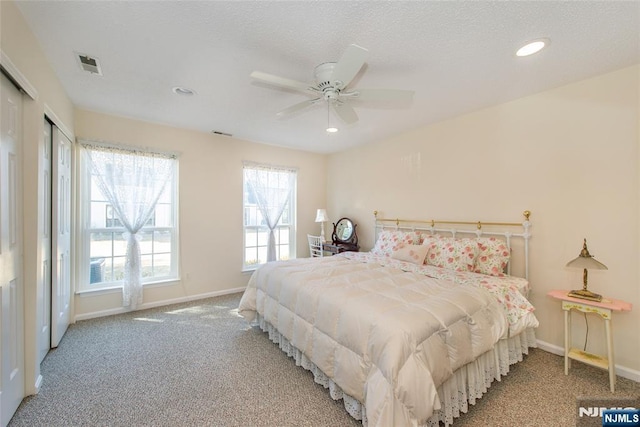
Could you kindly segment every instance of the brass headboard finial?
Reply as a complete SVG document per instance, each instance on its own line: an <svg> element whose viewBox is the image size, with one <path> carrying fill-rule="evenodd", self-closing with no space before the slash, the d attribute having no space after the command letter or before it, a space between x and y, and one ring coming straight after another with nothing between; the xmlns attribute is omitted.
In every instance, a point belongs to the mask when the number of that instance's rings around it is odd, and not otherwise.
<svg viewBox="0 0 640 427"><path fill-rule="evenodd" d="M529 221L529 216L530 218L531 212L529 210L525 210L523 213L524 217L525 215L526 221Z"/></svg>
<svg viewBox="0 0 640 427"><path fill-rule="evenodd" d="M431 220L431 227L434 227L435 225L435 221L433 220Z"/></svg>
<svg viewBox="0 0 640 427"><path fill-rule="evenodd" d="M398 219L396 219L396 225L398 228L400 220Z"/></svg>
<svg viewBox="0 0 640 427"><path fill-rule="evenodd" d="M377 220L378 211L376 210L374 210L373 215L374 213L374 218L375 216Z"/></svg>
<svg viewBox="0 0 640 427"><path fill-rule="evenodd" d="M482 226L481 221L478 221L477 224L477 229L480 230L481 230Z"/></svg>

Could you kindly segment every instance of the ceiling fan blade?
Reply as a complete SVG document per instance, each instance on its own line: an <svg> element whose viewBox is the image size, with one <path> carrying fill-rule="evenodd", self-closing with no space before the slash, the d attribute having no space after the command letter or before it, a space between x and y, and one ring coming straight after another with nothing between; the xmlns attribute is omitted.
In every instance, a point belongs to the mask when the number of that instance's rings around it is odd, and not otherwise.
<svg viewBox="0 0 640 427"><path fill-rule="evenodd" d="M250 77L256 80L269 84L286 88L299 90L307 92L312 91L310 92L318 91L311 84L277 76L259 71L255 71L251 73Z"/></svg>
<svg viewBox="0 0 640 427"><path fill-rule="evenodd" d="M353 44L348 46L342 57L335 65L331 78L331 83L341 89L348 85L362 67L368 55L368 50L359 46ZM334 82L342 82L338 84Z"/></svg>
<svg viewBox="0 0 640 427"><path fill-rule="evenodd" d="M338 116L344 123L349 124L354 123L358 121L358 116L354 109L348 103L344 102L332 102L331 104L334 110Z"/></svg>
<svg viewBox="0 0 640 427"><path fill-rule="evenodd" d="M410 101L413 99L414 91L408 90L382 89L356 89L351 92L344 93L343 95L348 96L350 100L375 101Z"/></svg>
<svg viewBox="0 0 640 427"><path fill-rule="evenodd" d="M282 117L304 109L320 101L322 98L316 98L311 100L306 100L302 102L293 105L275 114L279 117Z"/></svg>

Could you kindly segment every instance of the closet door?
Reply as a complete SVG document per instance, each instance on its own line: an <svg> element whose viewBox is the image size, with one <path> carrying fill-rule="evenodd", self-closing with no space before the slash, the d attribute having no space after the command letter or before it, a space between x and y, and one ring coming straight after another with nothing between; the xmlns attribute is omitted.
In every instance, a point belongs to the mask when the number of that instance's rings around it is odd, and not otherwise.
<svg viewBox="0 0 640 427"><path fill-rule="evenodd" d="M68 327L70 321L71 301L71 262L70 258L71 252L71 160L72 142L54 125L52 133L53 137L52 150L52 233L52 294L51 347L57 347Z"/></svg>
<svg viewBox="0 0 640 427"><path fill-rule="evenodd" d="M40 169L39 174L43 191L43 209L41 213L42 223L38 225L39 238L39 249L41 257L41 270L38 276L37 297L38 311L37 315L38 329L38 359L41 363L51 347L51 264L52 243L51 232L51 191L52 145L52 124L44 118L44 141L40 154Z"/></svg>
<svg viewBox="0 0 640 427"><path fill-rule="evenodd" d="M1 288L0 299L0 328L1 332L0 351L0 426L6 426L23 398L25 389L24 376L24 319L22 261L22 209L21 170L22 134L21 130L22 118L22 96L18 89L0 72L0 102L1 106L0 121L0 284Z"/></svg>

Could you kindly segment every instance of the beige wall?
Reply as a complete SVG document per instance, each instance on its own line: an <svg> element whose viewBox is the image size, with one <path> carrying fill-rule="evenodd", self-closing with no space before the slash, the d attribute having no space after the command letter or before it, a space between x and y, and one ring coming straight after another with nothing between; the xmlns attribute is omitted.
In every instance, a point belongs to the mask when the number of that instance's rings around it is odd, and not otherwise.
<svg viewBox="0 0 640 427"><path fill-rule="evenodd" d="M105 115L81 110L76 110L76 138L106 141L170 151L179 152L179 172L181 281L173 284L147 286L144 290L144 303L151 304L194 296L203 295L244 287L249 277L247 273L242 274L242 162L246 161L298 167L297 198L297 255L305 258L309 253L306 233L317 233L318 226L314 222L316 209L325 205L326 156L243 141L238 139ZM121 307L119 293L87 294L76 297L76 317Z"/></svg>
<svg viewBox="0 0 640 427"><path fill-rule="evenodd" d="M373 244L373 210L393 218L521 221L522 210L532 210L531 270L532 300L541 324L536 336L557 351L563 344L563 319L559 302L546 296L549 290L581 287L581 271L566 268L565 264L579 254L583 237L587 238L591 253L608 266L609 271L590 271L590 290L630 302L635 306L633 312L614 315L616 363L624 367L623 371L640 381L640 350L639 211L639 67L631 67L418 129L384 141L330 156L328 164L328 208L330 212L355 218L365 250ZM604 352L604 326L598 318L589 315L589 351ZM581 348L585 335L584 320L574 314L575 344Z"/></svg>
<svg viewBox="0 0 640 427"><path fill-rule="evenodd" d="M30 31L13 2L0 0L0 46L3 56L3 67L8 67L16 74L11 77L22 79L38 93L36 99L23 95L23 179L24 275L25 329L25 390L27 394L33 394L38 390L41 380L39 363L37 356L38 307L42 307L42 295L38 295L38 284L43 280L41 267L42 261L41 253L38 249L38 239L42 232L43 219L42 214L43 188L38 176L40 164L39 154L43 148L43 120L46 113L63 130L71 137L74 124L73 106L50 66L36 39Z"/></svg>

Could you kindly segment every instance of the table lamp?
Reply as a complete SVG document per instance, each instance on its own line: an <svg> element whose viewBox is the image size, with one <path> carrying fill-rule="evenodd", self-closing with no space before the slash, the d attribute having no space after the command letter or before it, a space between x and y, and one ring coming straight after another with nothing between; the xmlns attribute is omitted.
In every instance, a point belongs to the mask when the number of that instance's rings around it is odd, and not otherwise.
<svg viewBox="0 0 640 427"><path fill-rule="evenodd" d="M317 223L321 223L321 234L320 234L322 243L323 242L325 242L324 222L329 221L328 215L327 214L326 209L317 209L317 213L315 221Z"/></svg>
<svg viewBox="0 0 640 427"><path fill-rule="evenodd" d="M578 290L571 290L568 294L568 296L576 298L589 300L598 302L602 300L602 296L592 292L587 289L587 279L588 273L587 269L596 269L605 270L609 269L605 265L594 259L592 255L589 252L587 247L586 238L584 239L583 248L578 257L570 261L566 265L567 267L582 268L584 269L583 274L583 288Z"/></svg>

